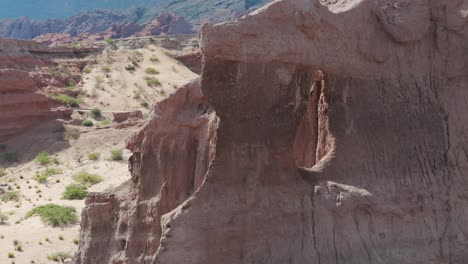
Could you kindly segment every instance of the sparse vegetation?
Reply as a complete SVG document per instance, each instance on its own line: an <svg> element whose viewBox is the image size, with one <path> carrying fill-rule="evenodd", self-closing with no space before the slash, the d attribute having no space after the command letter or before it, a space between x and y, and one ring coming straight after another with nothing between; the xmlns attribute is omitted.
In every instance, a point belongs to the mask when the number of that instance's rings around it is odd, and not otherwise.
<svg viewBox="0 0 468 264"><path fill-rule="evenodd" d="M98 183L102 181L102 177L96 174L93 174L88 172L84 170L83 170L79 172L74 176L75 181L83 185L93 185Z"/></svg>
<svg viewBox="0 0 468 264"><path fill-rule="evenodd" d="M123 150L121 149L115 149L111 150L111 159L114 161L119 161L123 160Z"/></svg>
<svg viewBox="0 0 468 264"><path fill-rule="evenodd" d="M92 152L88 154L88 158L89 160L93 160L94 161L99 159L101 155L101 153L97 152Z"/></svg>
<svg viewBox="0 0 468 264"><path fill-rule="evenodd" d="M145 73L147 74L154 75L159 74L159 72L156 68L152 67L149 67L145 69Z"/></svg>
<svg viewBox="0 0 468 264"><path fill-rule="evenodd" d="M44 151L42 151L36 156L35 161L40 164L43 165L48 165L52 163L53 162L53 158L50 156L48 152Z"/></svg>
<svg viewBox="0 0 468 264"><path fill-rule="evenodd" d="M10 162L18 161L18 156L16 152L8 152L3 155L4 160Z"/></svg>
<svg viewBox="0 0 468 264"><path fill-rule="evenodd" d="M43 172L43 174L50 176L51 175L56 175L62 173L62 170L58 168L49 167L51 168L46 168Z"/></svg>
<svg viewBox="0 0 468 264"><path fill-rule="evenodd" d="M141 101L140 104L142 107L146 108L150 107L149 106L148 102L144 101Z"/></svg>
<svg viewBox="0 0 468 264"><path fill-rule="evenodd" d="M64 131L63 138L64 140L68 140L72 139L77 140L80 136L80 130L76 128L71 128L67 127L66 129L65 127L65 133Z"/></svg>
<svg viewBox="0 0 468 264"><path fill-rule="evenodd" d="M42 174L37 174L34 179L38 182L41 183L46 183L48 179L48 175L44 174L40 173Z"/></svg>
<svg viewBox="0 0 468 264"><path fill-rule="evenodd" d="M148 86L152 86L151 87L155 86L159 86L161 85L160 81L156 78L154 77L146 76L145 79L146 83L147 81Z"/></svg>
<svg viewBox="0 0 468 264"><path fill-rule="evenodd" d="M0 211L0 224L5 224L9 217L7 214Z"/></svg>
<svg viewBox="0 0 468 264"><path fill-rule="evenodd" d="M88 120L84 120L83 122L83 126L87 127L91 127L95 125L94 124L92 120L86 119Z"/></svg>
<svg viewBox="0 0 468 264"><path fill-rule="evenodd" d="M7 173L5 169L1 167L0 168L0 177L5 176Z"/></svg>
<svg viewBox="0 0 468 264"><path fill-rule="evenodd" d="M18 202L20 199L20 193L17 191L11 191L9 192L5 192L7 193L3 194L1 199L3 202L14 201Z"/></svg>
<svg viewBox="0 0 468 264"><path fill-rule="evenodd" d="M95 108L91 109L91 116L96 119L96 118L100 118L102 115L102 113L100 109L98 108Z"/></svg>
<svg viewBox="0 0 468 264"><path fill-rule="evenodd" d="M62 196L63 199L72 200L80 200L84 199L87 195L88 194L86 186L78 184L71 184L67 186L66 185L66 189Z"/></svg>
<svg viewBox="0 0 468 264"><path fill-rule="evenodd" d="M153 55L149 58L151 62L159 62L159 59L154 55Z"/></svg>
<svg viewBox="0 0 468 264"><path fill-rule="evenodd" d="M101 90L103 89L103 85L104 81L102 77L103 76L96 76L95 79L96 83L95 84L95 89L101 89Z"/></svg>
<svg viewBox="0 0 468 264"><path fill-rule="evenodd" d="M101 121L100 124L100 125L105 126L111 124L111 121L106 119L106 120Z"/></svg>
<svg viewBox="0 0 468 264"><path fill-rule="evenodd" d="M92 69L88 66L84 68L83 71L84 73L88 74L92 72Z"/></svg>
<svg viewBox="0 0 468 264"><path fill-rule="evenodd" d="M47 259L51 261L63 263L64 260L69 258L73 258L73 256L69 253L62 252L58 252L47 256Z"/></svg>
<svg viewBox="0 0 468 264"><path fill-rule="evenodd" d="M66 105L70 107L78 107L81 102L81 100L67 95L63 95L63 94L61 95L56 95L54 99L60 103Z"/></svg>
<svg viewBox="0 0 468 264"><path fill-rule="evenodd" d="M116 49L117 48L116 41L113 39L108 38L104 40L106 41L105 42L110 46L111 46L112 49Z"/></svg>
<svg viewBox="0 0 468 264"><path fill-rule="evenodd" d="M30 217L35 215L39 215L44 223L51 225L55 227L61 226L65 226L71 224L76 223L77 221L76 209L72 207L62 206L54 204L49 204L41 206L35 208L29 212L25 217Z"/></svg>
<svg viewBox="0 0 468 264"><path fill-rule="evenodd" d="M126 66L125 65L125 69L130 72L132 72L136 71L136 69L135 65L131 64L130 64Z"/></svg>
<svg viewBox="0 0 468 264"><path fill-rule="evenodd" d="M110 66L106 65L101 68L101 69L104 73L108 73L112 71L111 70Z"/></svg>

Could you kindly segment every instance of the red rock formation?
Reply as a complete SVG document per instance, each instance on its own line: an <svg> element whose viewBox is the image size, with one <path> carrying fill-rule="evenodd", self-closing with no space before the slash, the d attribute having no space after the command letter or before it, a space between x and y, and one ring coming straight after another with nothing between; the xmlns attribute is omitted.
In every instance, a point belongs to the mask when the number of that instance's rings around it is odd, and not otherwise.
<svg viewBox="0 0 468 264"><path fill-rule="evenodd" d="M45 94L46 87L52 84L61 87L67 87L70 80L79 81L82 68L86 65L87 60L78 60L93 51L92 49L77 49L61 48L51 49L30 41L21 41L4 39L0 39L0 139L20 133L46 119L57 117L63 118L67 111L51 111L51 107L58 105L52 101ZM60 59L62 64L66 64L68 60L73 59L76 60L67 67L71 74L66 74L53 71L59 66L53 59Z"/></svg>
<svg viewBox="0 0 468 264"><path fill-rule="evenodd" d="M236 22L204 26L201 33L204 58L201 85L209 115L200 115L199 101L190 96L196 88L182 90L159 106L151 123L128 144L134 154L129 162L133 179L113 194L92 195L84 211L78 263L143 263L166 264L193 263L266 263L270 264L291 263L370 263L448 263L463 264L468 259L467 240L468 227L467 198L468 141L466 103L468 96L468 6L466 1L389 0L367 1L346 0L332 1L280 0ZM207 132L215 123L216 135ZM199 119L202 125L193 125Z"/></svg>

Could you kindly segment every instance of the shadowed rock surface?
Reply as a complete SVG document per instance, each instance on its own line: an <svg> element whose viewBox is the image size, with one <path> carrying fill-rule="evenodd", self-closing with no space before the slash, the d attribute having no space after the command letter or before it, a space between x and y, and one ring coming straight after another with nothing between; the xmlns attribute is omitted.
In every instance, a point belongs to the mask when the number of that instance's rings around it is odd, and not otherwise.
<svg viewBox="0 0 468 264"><path fill-rule="evenodd" d="M134 153L130 161L132 181L107 194L95 194L88 198L83 217L78 263L152 263L156 264L209 263L292 263L419 264L466 263L468 256L468 224L467 197L468 141L466 104L468 94L468 1L389 0L367 1L284 0L275 2L238 21L204 26L201 32L201 47L204 55L200 88L195 82L157 106L152 121L127 144Z"/></svg>

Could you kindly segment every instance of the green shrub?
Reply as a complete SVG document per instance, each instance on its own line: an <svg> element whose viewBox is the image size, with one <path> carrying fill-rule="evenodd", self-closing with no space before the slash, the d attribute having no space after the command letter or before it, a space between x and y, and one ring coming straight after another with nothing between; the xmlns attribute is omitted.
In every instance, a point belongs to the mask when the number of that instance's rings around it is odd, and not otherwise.
<svg viewBox="0 0 468 264"><path fill-rule="evenodd" d="M9 217L6 213L0 212L0 222L1 224L5 224Z"/></svg>
<svg viewBox="0 0 468 264"><path fill-rule="evenodd" d="M111 150L111 159L115 161L118 161L123 160L123 150L121 149L115 149Z"/></svg>
<svg viewBox="0 0 468 264"><path fill-rule="evenodd" d="M100 125L105 126L111 124L111 121L106 119L106 120L101 121L100 124Z"/></svg>
<svg viewBox="0 0 468 264"><path fill-rule="evenodd" d="M4 160L11 162L18 161L18 156L16 152L8 152L4 154Z"/></svg>
<svg viewBox="0 0 468 264"><path fill-rule="evenodd" d="M82 185L76 184L71 184L67 186L66 185L66 189L62 196L63 199L72 200L80 200L84 199L87 195L88 194L87 189L87 187Z"/></svg>
<svg viewBox="0 0 468 264"><path fill-rule="evenodd" d="M106 65L107 66L103 66L101 69L104 73L108 73L112 71L111 70L110 66Z"/></svg>
<svg viewBox="0 0 468 264"><path fill-rule="evenodd" d="M153 87L154 86L159 86L161 85L160 81L156 78L147 76L146 78L145 76L145 81L146 81L148 85Z"/></svg>
<svg viewBox="0 0 468 264"><path fill-rule="evenodd" d="M4 202L13 201L17 201L17 203L20 199L20 195L18 191L12 191L8 192L7 191L4 195L3 193L1 200Z"/></svg>
<svg viewBox="0 0 468 264"><path fill-rule="evenodd" d="M35 159L36 162L42 165L47 165L53 162L53 158L50 156L48 152L44 151L38 154Z"/></svg>
<svg viewBox="0 0 468 264"><path fill-rule="evenodd" d="M61 263L66 259L71 259L74 257L69 253L62 252L58 252L47 256L47 259L51 261L57 262L61 262Z"/></svg>
<svg viewBox="0 0 468 264"><path fill-rule="evenodd" d="M5 169L1 167L0 168L0 177L5 176L7 173Z"/></svg>
<svg viewBox="0 0 468 264"><path fill-rule="evenodd" d="M67 95L59 95L55 97L55 100L62 104L72 107L78 107L81 101L81 100L78 99Z"/></svg>
<svg viewBox="0 0 468 264"><path fill-rule="evenodd" d="M60 226L64 226L75 223L77 222L78 218L77 219L76 209L72 207L62 206L54 204L49 204L37 207L30 211L25 217L30 217L35 215L39 215L44 223L51 225L55 227Z"/></svg>
<svg viewBox="0 0 468 264"><path fill-rule="evenodd" d="M84 120L83 122L83 126L87 127L91 127L95 125L94 124L92 120Z"/></svg>
<svg viewBox="0 0 468 264"><path fill-rule="evenodd" d="M101 155L99 152L93 152L88 154L88 158L89 160L93 160L94 161L99 159Z"/></svg>
<svg viewBox="0 0 468 264"><path fill-rule="evenodd" d="M15 258L15 255L13 253L9 252L8 254L8 258Z"/></svg>
<svg viewBox="0 0 468 264"><path fill-rule="evenodd" d="M96 174L92 174L84 170L83 170L75 174L74 179L79 183L85 185L93 185L98 183L102 181L102 177Z"/></svg>
<svg viewBox="0 0 468 264"><path fill-rule="evenodd" d="M42 174L44 174L48 176L53 175L57 175L62 173L62 170L58 168L57 168L49 167L51 168L46 168L43 172Z"/></svg>
<svg viewBox="0 0 468 264"><path fill-rule="evenodd" d="M128 64L125 68L127 71L132 72L136 71L136 67L135 66L137 65L131 64L129 66Z"/></svg>
<svg viewBox="0 0 468 264"><path fill-rule="evenodd" d="M159 74L159 71L153 67L150 67L145 69L145 73L148 74L154 75Z"/></svg>
<svg viewBox="0 0 468 264"><path fill-rule="evenodd" d="M117 48L116 41L113 39L108 38L106 39L105 40L105 41L108 45L112 47L112 49L116 49Z"/></svg>
<svg viewBox="0 0 468 264"><path fill-rule="evenodd" d="M92 69L89 67L85 67L83 70L84 73L88 74L92 72Z"/></svg>
<svg viewBox="0 0 468 264"><path fill-rule="evenodd" d="M41 173L41 174L36 175L34 179L38 182L41 183L46 183L48 179L48 175L44 174Z"/></svg>
<svg viewBox="0 0 468 264"><path fill-rule="evenodd" d="M91 116L94 118L100 118L102 115L101 110L98 108L95 108L91 109Z"/></svg>
<svg viewBox="0 0 468 264"><path fill-rule="evenodd" d="M144 101L141 101L140 104L142 107L148 108L149 106L148 102Z"/></svg>
<svg viewBox="0 0 468 264"><path fill-rule="evenodd" d="M154 55L149 58L151 62L159 62L159 59L155 56Z"/></svg>
<svg viewBox="0 0 468 264"><path fill-rule="evenodd" d="M80 244L79 243L79 240L77 239L73 239L73 243L76 245Z"/></svg>

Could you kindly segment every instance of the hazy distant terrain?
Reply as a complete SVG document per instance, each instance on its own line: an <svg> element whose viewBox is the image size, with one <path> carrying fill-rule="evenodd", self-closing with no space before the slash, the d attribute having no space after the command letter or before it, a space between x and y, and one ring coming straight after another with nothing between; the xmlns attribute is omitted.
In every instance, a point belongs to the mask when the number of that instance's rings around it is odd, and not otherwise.
<svg viewBox="0 0 468 264"><path fill-rule="evenodd" d="M135 6L147 7L152 6L161 1L159 0L0 0L0 19L10 18L27 17L34 20L41 20L53 18L65 18L74 15L79 12L88 10L92 10L100 8L107 9L120 9Z"/></svg>

